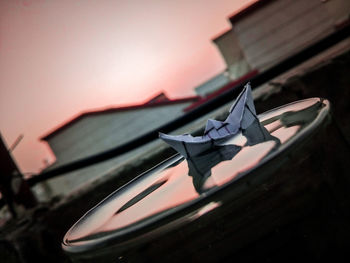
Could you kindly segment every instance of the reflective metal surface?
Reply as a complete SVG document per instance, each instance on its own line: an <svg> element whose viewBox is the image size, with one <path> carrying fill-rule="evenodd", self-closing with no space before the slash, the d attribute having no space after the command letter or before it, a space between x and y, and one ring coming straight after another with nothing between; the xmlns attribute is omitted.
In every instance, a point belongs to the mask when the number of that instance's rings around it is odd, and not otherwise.
<svg viewBox="0 0 350 263"><path fill-rule="evenodd" d="M249 185L243 190L237 186L238 182L255 170L263 168L265 164L301 143L314 133L326 120L329 113L329 101L313 98L288 104L259 115L259 120L237 135L229 139L221 145L193 158L186 160L181 155L176 155L136 178L126 185L111 194L88 212L66 233L63 243L64 250L69 253L85 253L89 251L110 246L117 249L126 247L138 242L143 242L165 233L171 229L175 229L189 222L196 220L209 212L219 208L222 204L239 195L249 190Z"/></svg>

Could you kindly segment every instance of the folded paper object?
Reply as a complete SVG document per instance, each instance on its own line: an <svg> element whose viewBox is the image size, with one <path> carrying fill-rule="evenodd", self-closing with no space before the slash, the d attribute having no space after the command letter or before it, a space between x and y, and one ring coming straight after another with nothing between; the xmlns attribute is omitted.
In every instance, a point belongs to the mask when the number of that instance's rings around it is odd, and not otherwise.
<svg viewBox="0 0 350 263"><path fill-rule="evenodd" d="M178 135L170 135L162 133L159 133L159 137L167 143L186 158L197 156L203 152L211 149L215 146L219 146L225 141L248 128L256 120L259 122L257 118L250 85L248 82L230 109L229 114L225 121L208 120L203 135L194 137L190 134Z"/></svg>

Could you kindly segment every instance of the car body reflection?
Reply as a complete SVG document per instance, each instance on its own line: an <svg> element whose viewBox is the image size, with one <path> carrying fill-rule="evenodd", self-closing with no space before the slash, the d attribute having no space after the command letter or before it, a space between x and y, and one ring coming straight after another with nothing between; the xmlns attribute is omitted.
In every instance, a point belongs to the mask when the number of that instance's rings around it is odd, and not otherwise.
<svg viewBox="0 0 350 263"><path fill-rule="evenodd" d="M173 224L179 226L173 222L186 223L186 220L192 220L220 207L221 200L213 199L215 193L222 191L235 192L235 182L245 176L299 141L309 132L316 129L324 120L329 112L329 101L314 98L293 103L267 112L259 116L259 120L252 123L249 127L223 143L195 157L186 159L178 154L160 164L149 171L137 177L132 181L111 194L84 215L66 234L64 238L63 247L66 251L74 253L79 252L95 247L103 246L108 242L123 244L124 241L162 228L161 226ZM185 211L192 211L187 214L192 216L186 217ZM195 218L192 214L197 210Z"/></svg>

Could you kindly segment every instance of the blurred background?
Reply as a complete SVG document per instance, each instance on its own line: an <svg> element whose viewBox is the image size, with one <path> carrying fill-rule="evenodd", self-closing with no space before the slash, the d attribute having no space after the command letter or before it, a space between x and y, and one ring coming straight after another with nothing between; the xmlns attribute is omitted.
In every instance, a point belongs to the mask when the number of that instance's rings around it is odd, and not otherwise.
<svg viewBox="0 0 350 263"><path fill-rule="evenodd" d="M261 112L275 106L312 95L328 97L330 91L325 92L318 81L320 73L306 85L300 78L341 56L343 60L348 62L350 1L344 0L265 0L257 1L239 0L150 1L133 0L129 1L85 0L70 1L38 0L1 0L0 5L0 99L1 169L4 175L0 179L2 199L1 226L11 219L27 217L30 222L40 206L52 221L45 217L47 228L53 231L52 236L60 240L64 231L94 202L90 201L73 213L72 209L90 194L98 200L149 167L169 156L171 152L158 140L150 141L91 166L82 165L78 168L59 172L60 168L119 147L134 140L200 108L208 102L252 79L258 79L259 85L253 87L253 95ZM198 130L207 118L223 114L226 104L172 130L174 134ZM348 88L349 81L345 76L346 66L336 64L330 83L339 82L339 90ZM52 219L53 215L64 210L70 219L59 225ZM343 125L345 139L349 144L349 125L345 123L344 115L339 114L339 123ZM330 93L339 102L334 112L345 112L346 102L340 101L341 95ZM4 240L16 240L9 227L3 234ZM131 165L135 168L132 173L122 170ZM108 186L112 180L117 184ZM97 194L98 187L104 190Z"/></svg>
<svg viewBox="0 0 350 263"><path fill-rule="evenodd" d="M222 0L215 2L209 0L164 2L155 0L147 1L134 0L130 1L65 1L25 0L7 1L0 1L0 64L1 106L0 124L2 135L9 146L20 134L24 134L24 138L13 153L21 170L26 173L37 173L48 163L55 162L55 157L45 143L37 140L41 136L82 112L103 108L130 105L143 103L160 92L165 92L172 99L195 95L194 87L225 69L225 62L210 39L222 31L230 28L230 23L226 18L234 12L252 2Z"/></svg>

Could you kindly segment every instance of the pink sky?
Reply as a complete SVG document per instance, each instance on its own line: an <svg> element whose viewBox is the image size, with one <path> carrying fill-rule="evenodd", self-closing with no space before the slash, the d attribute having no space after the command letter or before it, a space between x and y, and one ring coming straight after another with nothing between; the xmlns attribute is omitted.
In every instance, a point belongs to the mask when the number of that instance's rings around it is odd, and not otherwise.
<svg viewBox="0 0 350 263"><path fill-rule="evenodd" d="M194 95L194 87L225 69L225 63L215 46L210 39L230 27L227 17L253 0L179 0L173 1L153 0L34 0L0 0L0 131L9 147L21 133L25 136L13 153L22 172L38 172L43 166L43 159L55 160L46 144L38 140L40 136L82 111L109 106L122 105L144 102L160 91L165 91L170 98L176 98Z"/></svg>

